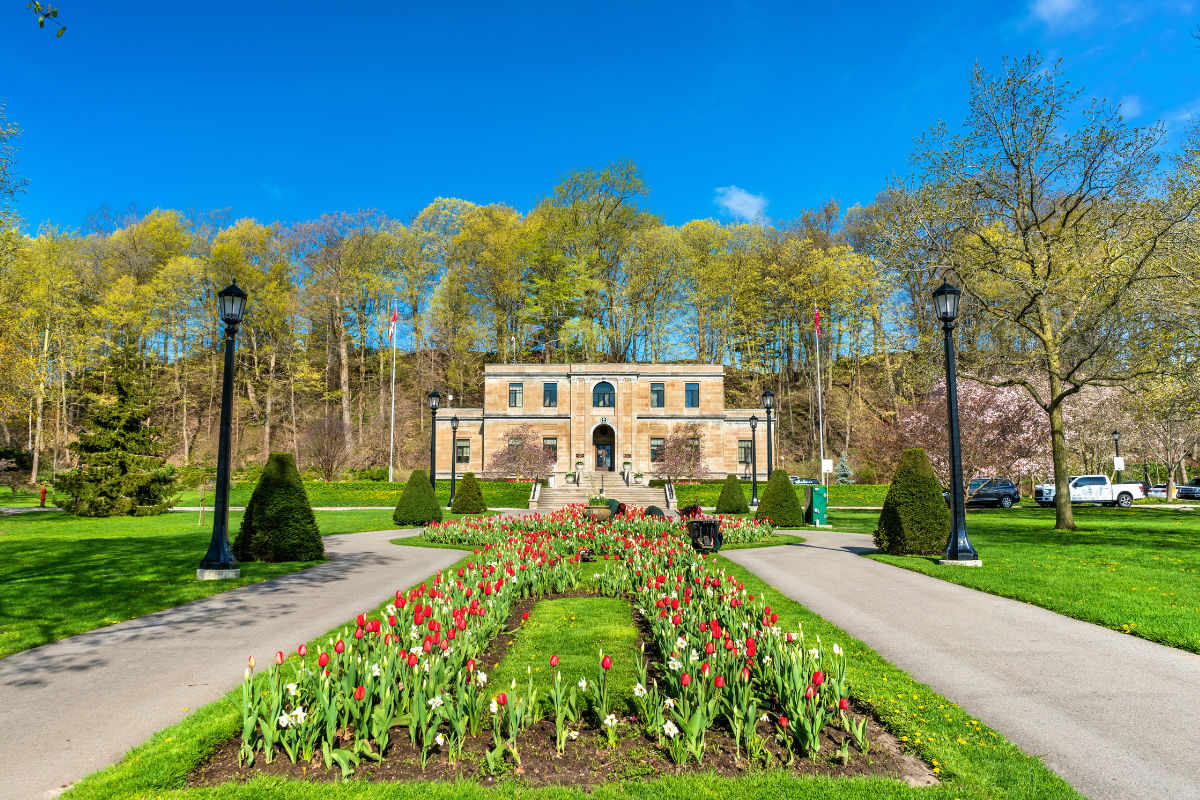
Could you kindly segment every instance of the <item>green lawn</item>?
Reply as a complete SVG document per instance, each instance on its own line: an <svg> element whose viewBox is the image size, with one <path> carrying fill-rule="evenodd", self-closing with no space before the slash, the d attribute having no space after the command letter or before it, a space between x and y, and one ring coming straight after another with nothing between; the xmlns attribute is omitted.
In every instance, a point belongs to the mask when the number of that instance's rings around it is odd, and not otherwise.
<svg viewBox="0 0 1200 800"><path fill-rule="evenodd" d="M96 628L140 616L310 566L310 563L242 563L242 577L235 581L196 581L195 571L209 544L212 515L206 512L203 526L198 527L198 512L170 512L159 517L77 518L59 511L39 511L0 517L0 543L5 557L0 565L0 657ZM331 534L394 528L389 511L352 511L344 512L315 512L322 533ZM237 532L242 513L230 513L231 531Z"/></svg>
<svg viewBox="0 0 1200 800"><path fill-rule="evenodd" d="M585 800L589 798L742 798L818 800L993 800L1080 800L1081 796L1043 765L927 687L916 682L864 645L764 584L755 574L719 557L718 564L734 573L757 596L767 596L783 627L794 630L801 621L807 635L820 635L823 641L840 643L850 655L852 691L856 701L872 706L895 734L904 738L909 748L938 767L943 786L915 788L887 778L855 779L798 778L775 771L752 772L737 780L700 774L614 782L588 793L569 787L527 788L511 776L494 785L439 783L372 784L358 781L329 784L260 779L244 785L228 784L208 789L184 789L188 773L221 743L237 733L240 717L235 705L220 701L198 709L183 721L160 732L128 754L123 761L81 780L64 797L70 800L158 797L250 800L267 796L284 800L404 798L526 798L530 800ZM581 660L579 669L587 669L593 642L610 639L622 643L634 636L625 602L600 598L581 598L571 601L542 601L501 667L489 676L496 692L500 681L516 677L528 665L548 660L552 650ZM583 624L578 633L564 635L542 627L572 616ZM313 647L327 639L325 633L308 644ZM614 608L601 611L597 603L612 603ZM473 558L466 554L451 570ZM617 643L617 653L629 649Z"/></svg>
<svg viewBox="0 0 1200 800"><path fill-rule="evenodd" d="M869 557L993 594L1031 603L1061 614L1200 654L1200 583L1196 580L1200 561L1200 514L1143 508L1136 510L1081 507L1075 509L1076 532L1053 531L1054 509L983 510L967 512L967 530L984 563L980 568L938 566L936 558L875 555ZM830 515L838 531L854 529L841 523L841 513Z"/></svg>
<svg viewBox="0 0 1200 800"><path fill-rule="evenodd" d="M394 508L405 487L403 482L352 481L327 483L307 480L304 485L310 504L315 507L344 507L349 506ZM492 508L527 508L531 483L480 480L479 484L485 503ZM231 486L230 505L235 507L246 506L255 487L254 482L238 481ZM176 505L195 507L200 506L200 494L196 491L183 491ZM450 480L439 480L436 484L437 495L444 507L449 504ZM214 495L210 490L205 497L205 505L211 507Z"/></svg>
<svg viewBox="0 0 1200 800"><path fill-rule="evenodd" d="M15 496L9 487L0 486L0 508L27 507L39 506L40 502L40 489L37 493L26 489L18 489ZM52 505L50 491L47 495L47 505Z"/></svg>

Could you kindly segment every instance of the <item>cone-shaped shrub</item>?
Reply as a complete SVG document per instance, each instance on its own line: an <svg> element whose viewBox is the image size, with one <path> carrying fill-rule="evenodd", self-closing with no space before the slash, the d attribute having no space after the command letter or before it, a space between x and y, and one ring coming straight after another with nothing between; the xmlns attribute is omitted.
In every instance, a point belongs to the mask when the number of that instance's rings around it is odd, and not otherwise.
<svg viewBox="0 0 1200 800"><path fill-rule="evenodd" d="M786 471L778 468L772 473L755 514L755 520L769 519L777 528L797 528L806 525L804 510Z"/></svg>
<svg viewBox="0 0 1200 800"><path fill-rule="evenodd" d="M428 474L423 470L414 470L404 488L393 514L394 523L401 526L423 526L434 521L440 522L443 518L442 511L433 488L430 484Z"/></svg>
<svg viewBox="0 0 1200 800"><path fill-rule="evenodd" d="M323 541L301 479L292 455L288 453L273 453L269 457L245 511L239 532L233 545L234 556L241 561L287 562L292 561L314 561L324 557Z"/></svg>
<svg viewBox="0 0 1200 800"><path fill-rule="evenodd" d="M451 510L457 514L480 513L489 510L483 499L481 489L477 480L472 472L466 472L456 488L454 501Z"/></svg>
<svg viewBox="0 0 1200 800"><path fill-rule="evenodd" d="M735 474L729 474L726 479L716 505L716 514L743 514L749 512L749 506L743 490L742 483Z"/></svg>
<svg viewBox="0 0 1200 800"><path fill-rule="evenodd" d="M942 494L942 488L923 449L916 448L905 450L887 494L874 536L875 544L881 551L897 555L911 554L935 555L943 552L948 537L950 515Z"/></svg>

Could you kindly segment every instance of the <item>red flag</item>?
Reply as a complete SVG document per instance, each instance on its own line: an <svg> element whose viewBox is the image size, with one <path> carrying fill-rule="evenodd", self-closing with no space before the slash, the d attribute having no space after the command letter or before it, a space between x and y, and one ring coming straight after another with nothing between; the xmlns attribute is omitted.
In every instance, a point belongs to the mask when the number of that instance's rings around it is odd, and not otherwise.
<svg viewBox="0 0 1200 800"><path fill-rule="evenodd" d="M814 302L815 316L815 327L816 337L819 338L820 332L820 316L819 309Z"/></svg>
<svg viewBox="0 0 1200 800"><path fill-rule="evenodd" d="M393 307L389 325L389 342L393 341L397 319L397 314L395 306Z"/></svg>

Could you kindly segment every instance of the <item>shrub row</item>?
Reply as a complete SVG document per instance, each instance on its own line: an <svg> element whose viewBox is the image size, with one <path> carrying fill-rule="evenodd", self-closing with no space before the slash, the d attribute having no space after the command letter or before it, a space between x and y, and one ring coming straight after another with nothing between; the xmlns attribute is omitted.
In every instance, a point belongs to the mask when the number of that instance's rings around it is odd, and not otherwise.
<svg viewBox="0 0 1200 800"><path fill-rule="evenodd" d="M394 482L357 481L353 482L304 482L304 487L312 507L345 506L364 506L395 507L405 487L406 483ZM490 508L527 508L531 484L526 482L491 481L479 480L478 484L485 504ZM230 504L234 506L245 506L249 501L256 484L248 482L238 482L231 487ZM449 503L450 480L438 480L437 485L437 495L443 506ZM212 506L212 494L210 490L206 499L206 504ZM462 480L460 475L456 492L461 488Z"/></svg>
<svg viewBox="0 0 1200 800"><path fill-rule="evenodd" d="M846 506L882 506L887 495L888 485L855 485L834 485L829 487L828 502L829 507ZM705 507L715 507L721 494L725 481L715 483L677 484L675 488L678 503L681 507L692 504L698 504ZM742 489L747 501L752 497L752 483L742 481ZM767 485L767 480L760 480L758 490L760 502ZM798 495L802 492L803 487L796 487Z"/></svg>

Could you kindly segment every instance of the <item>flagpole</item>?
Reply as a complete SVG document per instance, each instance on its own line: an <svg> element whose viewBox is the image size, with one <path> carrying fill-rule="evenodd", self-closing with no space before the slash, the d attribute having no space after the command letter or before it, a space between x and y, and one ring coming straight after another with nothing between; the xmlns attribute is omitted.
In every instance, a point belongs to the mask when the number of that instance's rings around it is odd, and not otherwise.
<svg viewBox="0 0 1200 800"><path fill-rule="evenodd" d="M821 483L825 484L826 480L824 468L825 452L823 413L823 403L820 356L819 308L814 300L815 318L816 353L817 381L818 417L818 427L820 448L821 470Z"/></svg>
<svg viewBox="0 0 1200 800"><path fill-rule="evenodd" d="M391 341L392 356L391 383L391 408L388 481L393 483L394 439L395 397L395 366L396 362L395 329L395 319L396 313L393 307L393 313L389 328L389 337Z"/></svg>

